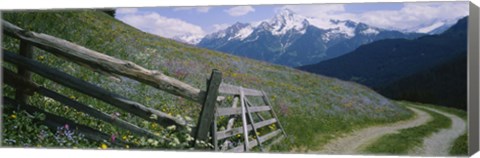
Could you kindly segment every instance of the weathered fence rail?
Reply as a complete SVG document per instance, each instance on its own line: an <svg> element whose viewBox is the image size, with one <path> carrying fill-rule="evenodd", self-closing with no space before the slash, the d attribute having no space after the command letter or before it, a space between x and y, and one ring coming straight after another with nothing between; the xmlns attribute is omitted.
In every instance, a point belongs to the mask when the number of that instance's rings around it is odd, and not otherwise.
<svg viewBox="0 0 480 158"><path fill-rule="evenodd" d="M12 71L7 69L3 69L4 81L7 84L17 88L22 87L20 88L25 88L32 92L34 91L44 96L51 98L58 101L63 104L97 118L101 120L125 129L130 131L135 134L139 135L143 135L149 137L159 139L166 139L155 135L151 132L118 118L114 118L110 115L97 110L81 103L75 101L67 97L45 88L25 79L18 76Z"/></svg>
<svg viewBox="0 0 480 158"><path fill-rule="evenodd" d="M206 90L201 90L157 71L144 68L132 62L115 58L49 35L28 31L2 20L3 32L7 35L20 40L20 50L18 54L3 49L2 54L4 61L16 65L18 69L17 73L3 67L5 83L15 89L15 100L4 96L5 104L11 107L15 106L28 112L36 112L45 113L49 119L41 122L54 129L67 123L73 125L89 139L101 141L108 139L109 135L98 131L65 118L44 111L28 104L26 99L34 93L51 98L61 103L102 121L129 131L136 135L159 139L169 140L131 123L98 110L34 83L31 79L32 72L59 84L102 101L144 119L163 126L176 125L181 128L187 126L187 122L183 119L172 116L117 94L108 91L93 84L74 77L66 73L50 67L32 59L34 47L39 48L62 58L98 72L116 77L123 76L177 96L196 102L202 106L199 119L191 134L194 136L195 140L206 141L211 135L215 150L219 150L218 141L227 139L237 134L244 134L243 145L239 145L230 149L232 151L247 151L256 146L263 150L262 144L276 136L281 132L285 133L266 95L263 91L255 90L222 83L222 73L213 69L211 76L207 81ZM225 131L217 131L217 120L219 116L231 116ZM280 129L261 136L257 134L257 129L276 123ZM234 95L233 103L231 108L217 107L221 102L225 101L225 97L220 95ZM260 106L255 106L245 96L262 97L265 102ZM242 115L242 127L233 127L237 115ZM270 112L272 118L265 120L260 112ZM250 131L254 131L255 140L251 141L248 137ZM226 149L229 144L228 140L223 142L222 149ZM117 139L114 144L128 144ZM253 112L259 121L255 123ZM240 108L236 107L240 101Z"/></svg>
<svg viewBox="0 0 480 158"><path fill-rule="evenodd" d="M29 70L41 76L51 80L65 86L90 96L103 101L123 110L129 112L147 120L157 123L161 125L169 125L176 124L174 125L184 126L185 122L167 114L157 110L153 109L134 101L129 100L124 97L107 91L95 85L74 77L58 70L51 68L31 59L26 58L3 49L3 59L6 61ZM151 118L152 114L153 115L157 116L155 120Z"/></svg>
<svg viewBox="0 0 480 158"><path fill-rule="evenodd" d="M94 51L59 38L44 34L24 30L8 22L2 20L3 29L6 34L25 41L34 46L42 49L71 61L72 61L96 71L103 71L103 73L124 76L152 86L175 95L181 96L187 99L192 100L201 104L204 100L204 92L202 92L197 88L182 82L176 79L165 75L159 71L149 70L138 65L132 62L119 59Z"/></svg>

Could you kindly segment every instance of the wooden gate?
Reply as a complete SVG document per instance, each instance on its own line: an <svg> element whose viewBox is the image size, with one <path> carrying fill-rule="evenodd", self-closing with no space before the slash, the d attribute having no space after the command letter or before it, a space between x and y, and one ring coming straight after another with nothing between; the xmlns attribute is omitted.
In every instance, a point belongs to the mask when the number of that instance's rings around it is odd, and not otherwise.
<svg viewBox="0 0 480 158"><path fill-rule="evenodd" d="M261 151L268 150L272 144L277 143L286 136L285 132L273 109L271 104L265 92L257 90L240 87L222 83L219 89L220 94L228 95L233 98L231 102L231 107L221 106L221 104L215 109L215 117L212 132L212 142L214 145L216 151L231 151L235 152L248 151L257 146L258 146ZM251 97L253 99L260 99L261 101L260 105L252 103L247 97ZM241 118L241 126L235 126L236 122L240 123L237 118ZM230 106L227 98L224 105ZM264 134L259 132L260 131L268 131ZM271 142L265 147L266 142Z"/></svg>

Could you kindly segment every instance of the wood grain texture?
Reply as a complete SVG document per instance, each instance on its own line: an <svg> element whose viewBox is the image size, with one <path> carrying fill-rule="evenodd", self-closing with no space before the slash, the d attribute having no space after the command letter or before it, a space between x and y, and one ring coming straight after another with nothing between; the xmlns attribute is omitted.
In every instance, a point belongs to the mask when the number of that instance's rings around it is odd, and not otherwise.
<svg viewBox="0 0 480 158"><path fill-rule="evenodd" d="M212 122L214 118L216 102L218 94L218 89L222 80L222 73L217 70L213 70L213 71L209 80L207 84L207 93L200 115L197 125L197 132L196 130L195 140L207 140L208 138L208 132L210 132L210 127L212 126Z"/></svg>
<svg viewBox="0 0 480 158"><path fill-rule="evenodd" d="M21 40L20 43L19 53L20 55L25 57L26 58L32 58L33 54L33 46L28 43L27 41ZM25 88L20 86L20 87L17 88L15 94L15 100L16 100L21 103L26 104L27 102L28 97L28 93L25 92L29 91ZM31 78L31 72L30 72L26 69L23 67L18 67L18 71L17 71L19 76L27 80L30 80Z"/></svg>
<svg viewBox="0 0 480 158"><path fill-rule="evenodd" d="M242 112L242 108L217 108L217 116L235 115L241 114ZM268 111L272 109L271 108L270 106L256 106L254 107L249 107L250 113L260 112L264 111Z"/></svg>
<svg viewBox="0 0 480 158"><path fill-rule="evenodd" d="M220 86L219 92L222 94L236 95L240 95L240 90L243 90L243 94L246 96L261 96L263 95L262 92L254 89L250 89L241 87L228 84L224 83L223 82Z"/></svg>

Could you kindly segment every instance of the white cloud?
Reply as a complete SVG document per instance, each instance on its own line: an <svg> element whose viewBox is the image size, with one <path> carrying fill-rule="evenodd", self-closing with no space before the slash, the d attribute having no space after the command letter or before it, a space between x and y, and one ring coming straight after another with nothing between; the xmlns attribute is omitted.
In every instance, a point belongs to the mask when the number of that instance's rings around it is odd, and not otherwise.
<svg viewBox="0 0 480 158"><path fill-rule="evenodd" d="M416 3L404 3L404 7L399 10L385 10L369 11L357 14L348 13L345 9L344 4L333 4L311 5L288 5L283 7L291 10L302 15L317 18L316 22L324 22L330 19L349 20L366 23L373 26L390 29L411 30L419 27L423 24L432 24L438 21L446 21L450 23L455 22L455 19L468 15L468 2L418 2Z"/></svg>
<svg viewBox="0 0 480 158"><path fill-rule="evenodd" d="M223 24L215 24L211 25L213 26L213 32L215 32L225 29L231 25L225 23Z"/></svg>
<svg viewBox="0 0 480 158"><path fill-rule="evenodd" d="M132 14L137 12L139 10L136 8L118 8L120 9L116 9L116 14Z"/></svg>
<svg viewBox="0 0 480 158"><path fill-rule="evenodd" d="M205 13L209 11L210 9L210 7L198 7L197 10L199 12Z"/></svg>
<svg viewBox="0 0 480 158"><path fill-rule="evenodd" d="M206 34L201 27L187 22L179 19L165 17L160 15L157 13L143 13L139 14L126 14L118 17L118 19L143 31L165 37L170 38L181 35L185 35L185 34L202 36Z"/></svg>
<svg viewBox="0 0 480 158"><path fill-rule="evenodd" d="M174 11L190 10L196 10L198 12L202 13L206 13L212 8L208 7L178 7L173 9L175 10Z"/></svg>
<svg viewBox="0 0 480 158"><path fill-rule="evenodd" d="M288 5L281 7L283 8L287 8L297 13L301 14L305 16L315 17L316 16L333 15L345 12L345 9L344 4L319 4L315 5Z"/></svg>
<svg viewBox="0 0 480 158"><path fill-rule="evenodd" d="M358 16L358 20L370 24L374 24L380 27L391 28L397 28L407 30L413 29L417 27L422 24L434 23L439 20L444 20L450 23L453 23L455 19L468 15L469 11L467 2L445 2L435 3L406 3L402 9L398 11L374 11L362 14L363 15Z"/></svg>
<svg viewBox="0 0 480 158"><path fill-rule="evenodd" d="M242 16L248 14L249 12L253 12L256 10L253 7L249 6L236 6L238 7L233 7L223 11L227 12L230 16Z"/></svg>

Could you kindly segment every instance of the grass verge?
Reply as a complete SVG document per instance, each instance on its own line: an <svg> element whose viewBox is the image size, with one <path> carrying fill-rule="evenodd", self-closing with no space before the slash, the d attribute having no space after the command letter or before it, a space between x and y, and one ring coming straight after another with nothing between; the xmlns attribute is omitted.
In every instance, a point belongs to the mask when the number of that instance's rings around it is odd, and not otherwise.
<svg viewBox="0 0 480 158"><path fill-rule="evenodd" d="M463 135L459 137L455 140L453 145L451 149L450 150L450 155L459 155L457 156L464 155L468 155L468 137L467 133L464 133Z"/></svg>

